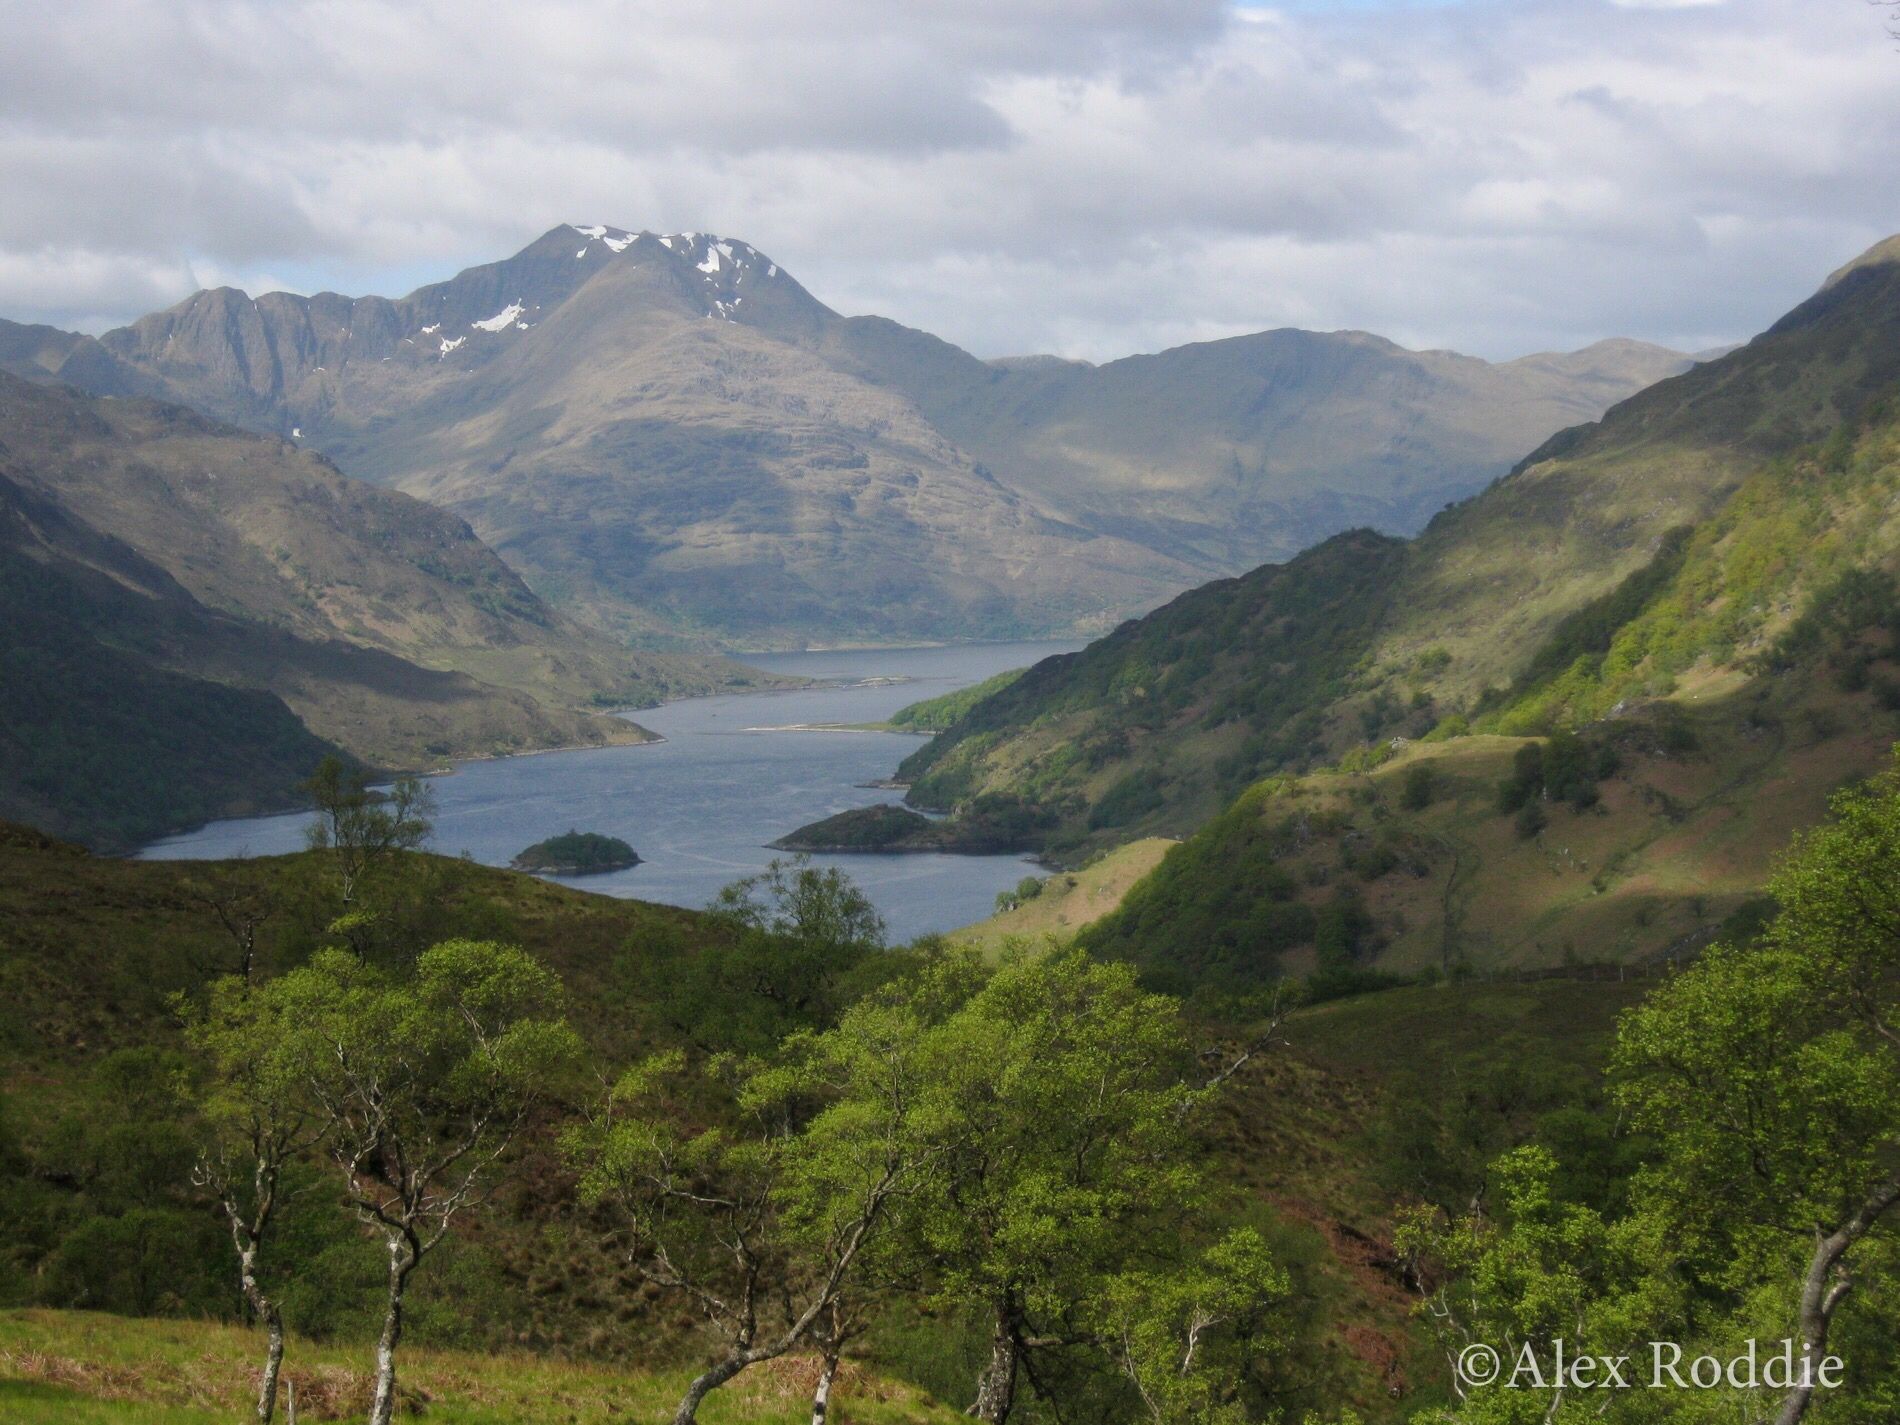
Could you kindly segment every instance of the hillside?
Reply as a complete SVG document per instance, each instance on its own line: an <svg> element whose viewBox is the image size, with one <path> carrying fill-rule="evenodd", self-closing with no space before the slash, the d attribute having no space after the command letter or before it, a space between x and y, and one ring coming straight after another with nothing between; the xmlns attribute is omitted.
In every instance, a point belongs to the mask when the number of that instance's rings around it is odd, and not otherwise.
<svg viewBox="0 0 1900 1425"><path fill-rule="evenodd" d="M549 610L459 519L411 498L346 478L321 458L274 439L241 433L174 406L136 399L101 399L0 374L0 462L11 595L10 657L41 660L35 680L10 680L6 747L26 764L0 779L0 794L14 813L109 846L280 800L329 743L375 765L418 768L459 756L638 739L642 732L603 710L682 694L760 685L768 676L703 656L633 653ZM239 710L280 750L254 767ZM142 755L152 743L200 751L180 758ZM214 771L215 748L227 740L232 754Z"/></svg>
<svg viewBox="0 0 1900 1425"><path fill-rule="evenodd" d="M18 1227L0 1256L0 1305L86 1305L161 1317L221 1316L227 1304L212 1225L189 1203L165 1061L178 1043L172 997L236 966L237 934L219 917L258 913L257 975L275 975L309 955L334 904L323 861L311 854L222 864L107 861L12 826L0 826L0 1126L0 1196ZM1288 1047L1245 1068L1212 1128L1223 1214L1264 1230L1298 1283L1305 1368L1293 1387L1300 1409L1353 1400L1368 1419L1398 1419L1397 1390L1435 1392L1434 1371L1391 1256L1381 1117L1417 1100L1408 1065L1373 1053L1390 1014L1422 1062L1465 1063L1500 1034L1520 1045L1519 1063L1586 1075L1602 1060L1610 1020L1635 987L1557 981L1525 986L1439 986L1320 1007L1287 1024ZM513 1177L464 1230L468 1241L418 1278L409 1327L409 1389L427 1389L431 1416L536 1419L509 1380L559 1382L560 1418L590 1419L605 1388L622 1404L662 1397L695 1338L695 1314L627 1286L622 1253L572 1201L572 1185L536 1139ZM721 928L693 912L587 895L519 874L439 857L408 857L378 892L385 932L402 944L473 931L522 941L560 974L586 1041L610 1057L672 1043L653 977L679 977L720 942ZM257 1339L195 1321L136 1322L33 1311L0 1315L0 1401L105 1413L75 1419L144 1419L158 1407L195 1422L237 1390ZM361 1390L377 1276L373 1250L351 1228L328 1226L326 1193L305 1193L286 1224L290 1240L322 1253L320 1270L286 1286L295 1326L324 1340L294 1340L288 1365L302 1390ZM918 1387L959 1399L981 1340L962 1322L898 1312L855 1351L841 1405L852 1419L936 1419ZM776 1419L778 1369L764 1368L721 1396L713 1419ZM154 1278L117 1268L128 1249L96 1220L130 1213L155 1264L186 1251L190 1267ZM1526 1132L1545 1101L1521 1096L1483 1132ZM507 1380L482 1373L467 1352L508 1360ZM739 1014L742 994L732 989L719 1011Z"/></svg>
<svg viewBox="0 0 1900 1425"><path fill-rule="evenodd" d="M1874 259L1854 269L1745 347L1650 388L1593 423L1560 434L1483 494L1441 515L1411 543L1345 534L1287 564L1198 590L1076 655L1050 660L977 706L903 765L917 803L944 808L981 795L1018 794L1049 819L1041 844L1061 854L1152 832L1184 835L1263 775L1325 766L1373 744L1482 727L1519 735L1608 715L1621 702L1768 677L1751 662L1806 611L1821 616L1854 577L1887 578L1897 565L1888 504L1895 479L1894 416L1882 399L1900 383L1900 264Z"/></svg>
<svg viewBox="0 0 1900 1425"><path fill-rule="evenodd" d="M319 855L191 864L102 860L17 827L0 828L0 1188L17 1227L0 1256L0 1306L90 1306L171 1319L140 1321L48 1310L0 1312L0 1403L30 1402L51 1420L222 1419L254 1360L257 1336L206 1323L229 1311L216 1225L189 1200L178 1107L162 1069L177 1046L174 998L235 967L239 941L223 917L257 914L255 973L273 976L300 962L322 937L335 891ZM1392 1420L1443 1389L1389 1245L1394 1193L1412 1188L1384 1126L1392 1117L1443 1111L1443 1085L1415 1078L1419 1064L1447 1065L1475 1077L1520 1074L1527 1085L1462 1115L1450 1146L1468 1156L1529 1134L1541 1112L1588 1096L1616 1011L1635 997L1634 985L1553 982L1407 989L1304 1011L1285 1026L1286 1045L1245 1068L1210 1127L1221 1217L1258 1226L1293 1276L1303 1370L1288 1386L1298 1410L1353 1402L1369 1420ZM425 1391L432 1419L535 1420L523 1385L540 1384L559 1404L558 1420L597 1418L609 1390L622 1409L663 1398L696 1338L696 1313L627 1286L623 1255L573 1199L573 1184L537 1136L505 1185L457 1234L467 1239L418 1277L405 1345L407 1389ZM722 929L696 913L580 893L530 877L441 857L413 856L386 874L377 902L396 945L470 932L518 939L561 975L583 1036L610 1059L677 1042L657 992L721 946ZM371 1246L331 1220L327 1193L299 1194L284 1230L299 1251L321 1252L322 1270L285 1286L296 1334L287 1364L309 1418L344 1417L362 1384L379 1275ZM975 1336L964 1321L895 1313L857 1347L840 1396L846 1419L922 1422L966 1388ZM780 1368L764 1367L715 1399L708 1420L781 1420ZM154 1275L122 1269L134 1239L155 1263L188 1253L190 1269ZM1197 1024L1196 1035L1221 1042L1248 1031L1216 1021ZM125 1240L99 1225L128 1215L143 1237ZM731 985L717 1011L742 1013L744 992ZM1500 1042L1519 1050L1502 1069L1484 1058Z"/></svg>
<svg viewBox="0 0 1900 1425"><path fill-rule="evenodd" d="M1037 944L1049 937L1066 940L1119 908L1131 887L1151 872L1176 843L1163 838L1148 838L1111 849L1077 870L1028 877L1013 891L999 896L996 914L953 932L949 938L959 943L973 944L993 953L1015 944Z"/></svg>
<svg viewBox="0 0 1900 1425"><path fill-rule="evenodd" d="M120 646L119 639L165 640L181 627L208 639L215 636L208 612L156 569L0 476L0 605L7 613L0 653L0 814L110 849L124 849L171 829L226 813L270 809L285 802L296 784L331 747L309 732L279 697L157 667Z"/></svg>
<svg viewBox="0 0 1900 1425"><path fill-rule="evenodd" d="M1037 809L1046 845L1061 852L1141 834L1183 835L1208 818L1265 768L1322 757L1327 745L1323 711L1349 695L1371 641L1383 625L1408 550L1401 541L1365 530L1338 536L1289 562L1197 588L1078 652L1048 658L982 701L904 761L897 775L911 782L909 801L947 811L983 796L1013 797Z"/></svg>
<svg viewBox="0 0 1900 1425"><path fill-rule="evenodd" d="M0 1257L0 1300L51 1302L146 1314L221 1314L228 1305L221 1255L229 1240L191 1195L188 1164L176 1160L181 1105L167 1084L180 1044L173 1002L240 967L240 929L252 926L253 974L276 975L306 960L336 914L336 891L325 860L310 854L229 862L169 863L98 858L20 827L0 823L0 1194L16 1227ZM578 1029L604 1054L623 1056L664 1030L652 1008L629 994L632 957L701 952L719 941L719 929L695 913L573 891L528 875L477 866L451 857L412 855L382 877L373 894L381 944L417 948L458 933L502 936L526 945L562 976ZM608 1248L547 1255L540 1236L575 1220L570 1190L521 1219L519 1189L512 1186L486 1211L476 1238L421 1289L409 1326L415 1344L571 1353L601 1329L593 1303L622 1265ZM290 1290L301 1329L359 1339L372 1314L379 1276L375 1252L344 1223L320 1240L322 1268ZM119 1275L123 1246L81 1236L62 1259L59 1243L97 1214L115 1218L127 1210L174 1267L163 1282ZM691 1322L645 1312L641 1349L676 1351ZM519 1172L560 1181L543 1140ZM74 1139L95 1128L111 1147L99 1156ZM328 1218L327 1195L304 1194L312 1221ZM45 1170L21 1174L21 1153ZM136 1088L111 1077L129 1066ZM87 1264L74 1285L73 1251Z"/></svg>
<svg viewBox="0 0 1900 1425"><path fill-rule="evenodd" d="M1589 734L1587 776L1534 790L1514 808L1500 790L1514 782L1523 749L1549 749L1540 739L1478 735L1410 745L1374 769L1264 780L1173 852L1082 938L1098 953L1136 960L1165 985L1254 984L1285 974L1344 980L1363 969L1404 974L1666 962L1694 952L1729 924L1745 923L1761 909L1760 889L1785 849L1789 829L1817 822L1832 791L1882 765L1900 734L1900 718L1877 693L1842 693L1815 670L1817 689L1786 678L1768 686L1704 691L1681 712L1670 702L1633 710Z"/></svg>
<svg viewBox="0 0 1900 1425"><path fill-rule="evenodd" d="M1270 332L1106 364L1036 361L987 363L931 336L876 317L841 318L756 248L731 238L562 225L513 256L395 299L208 291L98 339L0 323L0 368L105 393L160 395L327 454L344 470L454 508L544 598L635 643L747 647L1100 632L1213 575L1231 574L1357 523L1410 533L1445 502L1481 487L1543 438L1686 364L1680 355L1626 341L1495 365L1443 352L1410 352L1364 333Z"/></svg>
<svg viewBox="0 0 1900 1425"><path fill-rule="evenodd" d="M460 519L420 501L343 476L327 460L282 441L252 438L178 407L142 401L97 401L60 387L33 386L0 376L0 430L9 471L165 567L207 606L310 639L337 639L574 706L644 705L667 698L758 683L763 675L716 659L628 652L555 615Z"/></svg>

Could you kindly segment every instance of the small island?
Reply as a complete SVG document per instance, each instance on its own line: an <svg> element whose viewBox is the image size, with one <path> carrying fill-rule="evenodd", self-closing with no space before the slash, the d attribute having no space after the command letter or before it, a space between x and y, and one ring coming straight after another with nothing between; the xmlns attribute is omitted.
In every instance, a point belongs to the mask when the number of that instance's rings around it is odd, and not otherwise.
<svg viewBox="0 0 1900 1425"><path fill-rule="evenodd" d="M807 825L770 844L770 849L814 853L886 853L940 852L968 854L991 854L1026 849L1021 837L999 833L997 828L965 819L934 819L897 805L879 805L846 811Z"/></svg>
<svg viewBox="0 0 1900 1425"><path fill-rule="evenodd" d="M517 855L510 864L514 869L543 875L574 876L602 874L629 868L640 863L641 859L626 841L604 835L571 830L565 834L550 838L527 848Z"/></svg>

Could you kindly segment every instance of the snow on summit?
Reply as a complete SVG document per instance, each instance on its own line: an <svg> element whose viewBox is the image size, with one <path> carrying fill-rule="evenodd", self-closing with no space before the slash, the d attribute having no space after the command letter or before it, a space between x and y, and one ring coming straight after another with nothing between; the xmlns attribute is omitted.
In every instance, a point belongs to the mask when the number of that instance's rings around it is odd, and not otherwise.
<svg viewBox="0 0 1900 1425"><path fill-rule="evenodd" d="M763 255L746 243L696 231L668 234L660 234L644 231L637 233L603 224L568 224L568 229L587 241L575 255L577 259L585 258L595 242L601 243L615 253L623 252L642 237L651 238L672 253L691 259L696 269L709 277L733 270L743 271L756 262L764 262ZM766 277L778 276L777 265L767 262Z"/></svg>
<svg viewBox="0 0 1900 1425"><path fill-rule="evenodd" d="M700 277L707 289L707 316L733 320L746 280L777 279L781 270L755 248L745 242L696 231L666 234L643 230L637 233L605 224L567 224L564 228L584 241L573 257L580 261L597 254L597 242L618 255L642 240L656 243L673 257L684 260ZM517 306L473 326L491 331L500 331L513 319L525 329Z"/></svg>

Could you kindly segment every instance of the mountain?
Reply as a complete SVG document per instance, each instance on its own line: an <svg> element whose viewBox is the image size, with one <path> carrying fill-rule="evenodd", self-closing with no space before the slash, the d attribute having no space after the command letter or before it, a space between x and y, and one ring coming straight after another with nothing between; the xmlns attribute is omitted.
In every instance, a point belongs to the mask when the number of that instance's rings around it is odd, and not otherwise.
<svg viewBox="0 0 1900 1425"><path fill-rule="evenodd" d="M171 670L140 657L112 640L129 627L155 642L177 623L206 613L158 569L0 475L0 605L7 613L0 644L0 817L18 819L109 849L124 849L171 829L222 814L282 806L299 779L332 747L308 731L279 697Z"/></svg>
<svg viewBox="0 0 1900 1425"><path fill-rule="evenodd" d="M1271 332L1102 365L1037 359L986 363L936 338L882 319L839 317L764 254L737 239L561 225L514 256L395 299L208 291L96 340L39 328L0 328L0 366L36 379L58 378L99 393L157 395L324 452L347 472L453 508L546 599L633 642L749 647L1101 631L1212 575L1233 573L1359 522L1409 532L1449 499L1479 488L1543 438L1686 364L1687 357L1630 342L1497 365L1440 352L1414 353L1362 333Z"/></svg>
<svg viewBox="0 0 1900 1425"><path fill-rule="evenodd" d="M554 614L458 519L412 498L346 478L321 457L148 399L100 398L0 374L0 468L10 675L0 719L0 807L56 831L114 847L216 815L281 803L322 752L336 746L374 766L422 768L452 757L640 739L644 733L603 710L681 693L760 685L768 676L699 655L635 654Z"/></svg>
<svg viewBox="0 0 1900 1425"><path fill-rule="evenodd" d="M1819 817L1829 789L1878 768L1900 732L1900 513L1900 250L1884 244L1746 346L1657 385L1549 441L1504 478L1404 542L1362 531L1338 536L1290 562L1197 590L1077 653L1046 661L974 706L904 764L914 803L966 807L988 825L1006 798L1035 843L1067 859L1148 833L1191 836L1135 894L1099 943L1133 954L1263 973L1288 953L1344 941L1401 968L1655 954L1704 934L1748 900L1790 827Z"/></svg>
<svg viewBox="0 0 1900 1425"><path fill-rule="evenodd" d="M1539 355L1497 365L1447 352L1412 352L1371 333L1280 330L1196 344L1099 365L1039 358L982 364L942 342L877 319L837 322L824 334L827 353L860 377L901 390L940 430L1046 507L1083 527L1132 539L1210 574L1232 574L1271 558L1284 558L1342 529L1364 523L1390 532L1413 533L1448 501L1476 492L1554 431L1594 417L1614 402L1689 365L1681 354L1635 341L1606 341L1576 353Z"/></svg>

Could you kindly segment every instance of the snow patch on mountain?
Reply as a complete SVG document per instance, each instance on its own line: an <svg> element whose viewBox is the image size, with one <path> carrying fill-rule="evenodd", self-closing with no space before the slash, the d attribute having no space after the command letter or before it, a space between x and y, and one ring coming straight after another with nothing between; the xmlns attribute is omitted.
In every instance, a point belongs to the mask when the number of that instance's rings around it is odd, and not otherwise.
<svg viewBox="0 0 1900 1425"><path fill-rule="evenodd" d="M592 241L600 241L614 253L621 253L636 240L636 235L604 225L570 225L571 229ZM582 258L587 254L584 247L575 257Z"/></svg>
<svg viewBox="0 0 1900 1425"><path fill-rule="evenodd" d="M492 317L469 323L473 328L493 333L501 331L511 325L520 325L519 320L525 309L518 299Z"/></svg>

